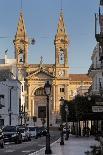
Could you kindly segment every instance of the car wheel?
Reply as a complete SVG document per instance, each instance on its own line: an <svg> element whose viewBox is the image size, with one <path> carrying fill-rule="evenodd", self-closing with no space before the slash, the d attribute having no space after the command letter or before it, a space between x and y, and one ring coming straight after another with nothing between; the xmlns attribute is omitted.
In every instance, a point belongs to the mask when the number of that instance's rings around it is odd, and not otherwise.
<svg viewBox="0 0 103 155"><path fill-rule="evenodd" d="M4 141L1 145L1 148L4 148Z"/></svg>

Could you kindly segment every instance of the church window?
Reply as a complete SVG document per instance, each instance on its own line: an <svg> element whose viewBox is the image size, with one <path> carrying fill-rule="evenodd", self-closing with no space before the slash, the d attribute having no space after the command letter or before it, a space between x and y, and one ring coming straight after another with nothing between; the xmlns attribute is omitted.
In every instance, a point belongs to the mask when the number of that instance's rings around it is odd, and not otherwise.
<svg viewBox="0 0 103 155"><path fill-rule="evenodd" d="M23 91L23 85L22 87L22 93Z"/></svg>
<svg viewBox="0 0 103 155"><path fill-rule="evenodd" d="M60 64L64 64L64 52L61 48L59 58L59 62Z"/></svg>
<svg viewBox="0 0 103 155"><path fill-rule="evenodd" d="M45 89L41 87L39 88L35 91L34 95L39 96L44 96L45 95L44 90Z"/></svg>
<svg viewBox="0 0 103 155"><path fill-rule="evenodd" d="M60 92L64 92L64 88L60 88Z"/></svg>

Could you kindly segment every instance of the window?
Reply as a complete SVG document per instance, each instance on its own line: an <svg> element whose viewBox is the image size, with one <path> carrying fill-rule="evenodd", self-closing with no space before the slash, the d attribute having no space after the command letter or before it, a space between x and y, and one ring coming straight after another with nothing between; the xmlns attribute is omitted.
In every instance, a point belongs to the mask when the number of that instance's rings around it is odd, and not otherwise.
<svg viewBox="0 0 103 155"><path fill-rule="evenodd" d="M59 62L60 64L64 64L64 52L61 48L59 58Z"/></svg>
<svg viewBox="0 0 103 155"><path fill-rule="evenodd" d="M23 91L23 85L22 87L22 93Z"/></svg>
<svg viewBox="0 0 103 155"><path fill-rule="evenodd" d="M60 88L60 92L64 92L64 88Z"/></svg>
<svg viewBox="0 0 103 155"><path fill-rule="evenodd" d="M0 97L0 104L3 105L4 105L4 95L1 94Z"/></svg>
<svg viewBox="0 0 103 155"><path fill-rule="evenodd" d="M39 96L44 96L45 95L44 90L45 89L41 87L39 88L35 91L34 95Z"/></svg>

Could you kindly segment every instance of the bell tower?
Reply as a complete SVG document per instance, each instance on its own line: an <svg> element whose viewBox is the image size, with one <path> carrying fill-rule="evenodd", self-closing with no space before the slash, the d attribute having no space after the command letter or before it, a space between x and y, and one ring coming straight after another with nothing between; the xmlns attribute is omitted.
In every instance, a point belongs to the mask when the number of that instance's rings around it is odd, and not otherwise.
<svg viewBox="0 0 103 155"><path fill-rule="evenodd" d="M67 74L67 71L69 67L68 66L68 45L69 43L67 34L65 29L64 20L63 13L61 10L60 15L57 29L57 33L56 33L54 42L55 48L55 61L56 73L56 77L57 77L60 76L58 77L64 76L64 78Z"/></svg>
<svg viewBox="0 0 103 155"><path fill-rule="evenodd" d="M29 40L27 35L24 21L23 13L21 10L19 20L17 28L17 30L14 41L13 41L15 49L15 57L17 60L17 64L21 64L23 65L28 63L28 50Z"/></svg>

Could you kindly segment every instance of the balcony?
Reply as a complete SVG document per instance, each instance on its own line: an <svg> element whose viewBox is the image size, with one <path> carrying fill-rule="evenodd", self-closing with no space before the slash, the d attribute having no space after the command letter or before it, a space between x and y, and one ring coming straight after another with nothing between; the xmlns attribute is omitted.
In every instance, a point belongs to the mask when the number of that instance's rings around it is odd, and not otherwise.
<svg viewBox="0 0 103 155"><path fill-rule="evenodd" d="M95 34L96 41L100 43L102 46L103 44L103 34L101 33L99 34Z"/></svg>
<svg viewBox="0 0 103 155"><path fill-rule="evenodd" d="M99 53L99 61L102 61L103 59L103 53L101 53L103 52Z"/></svg>
<svg viewBox="0 0 103 155"><path fill-rule="evenodd" d="M88 74L92 74L90 73L95 72L98 70L102 69L103 68L103 64L101 67L101 64L97 64L94 68L94 64L92 64L89 69L88 72Z"/></svg>
<svg viewBox="0 0 103 155"><path fill-rule="evenodd" d="M99 92L102 97L103 94L103 86L101 81L99 81Z"/></svg>

